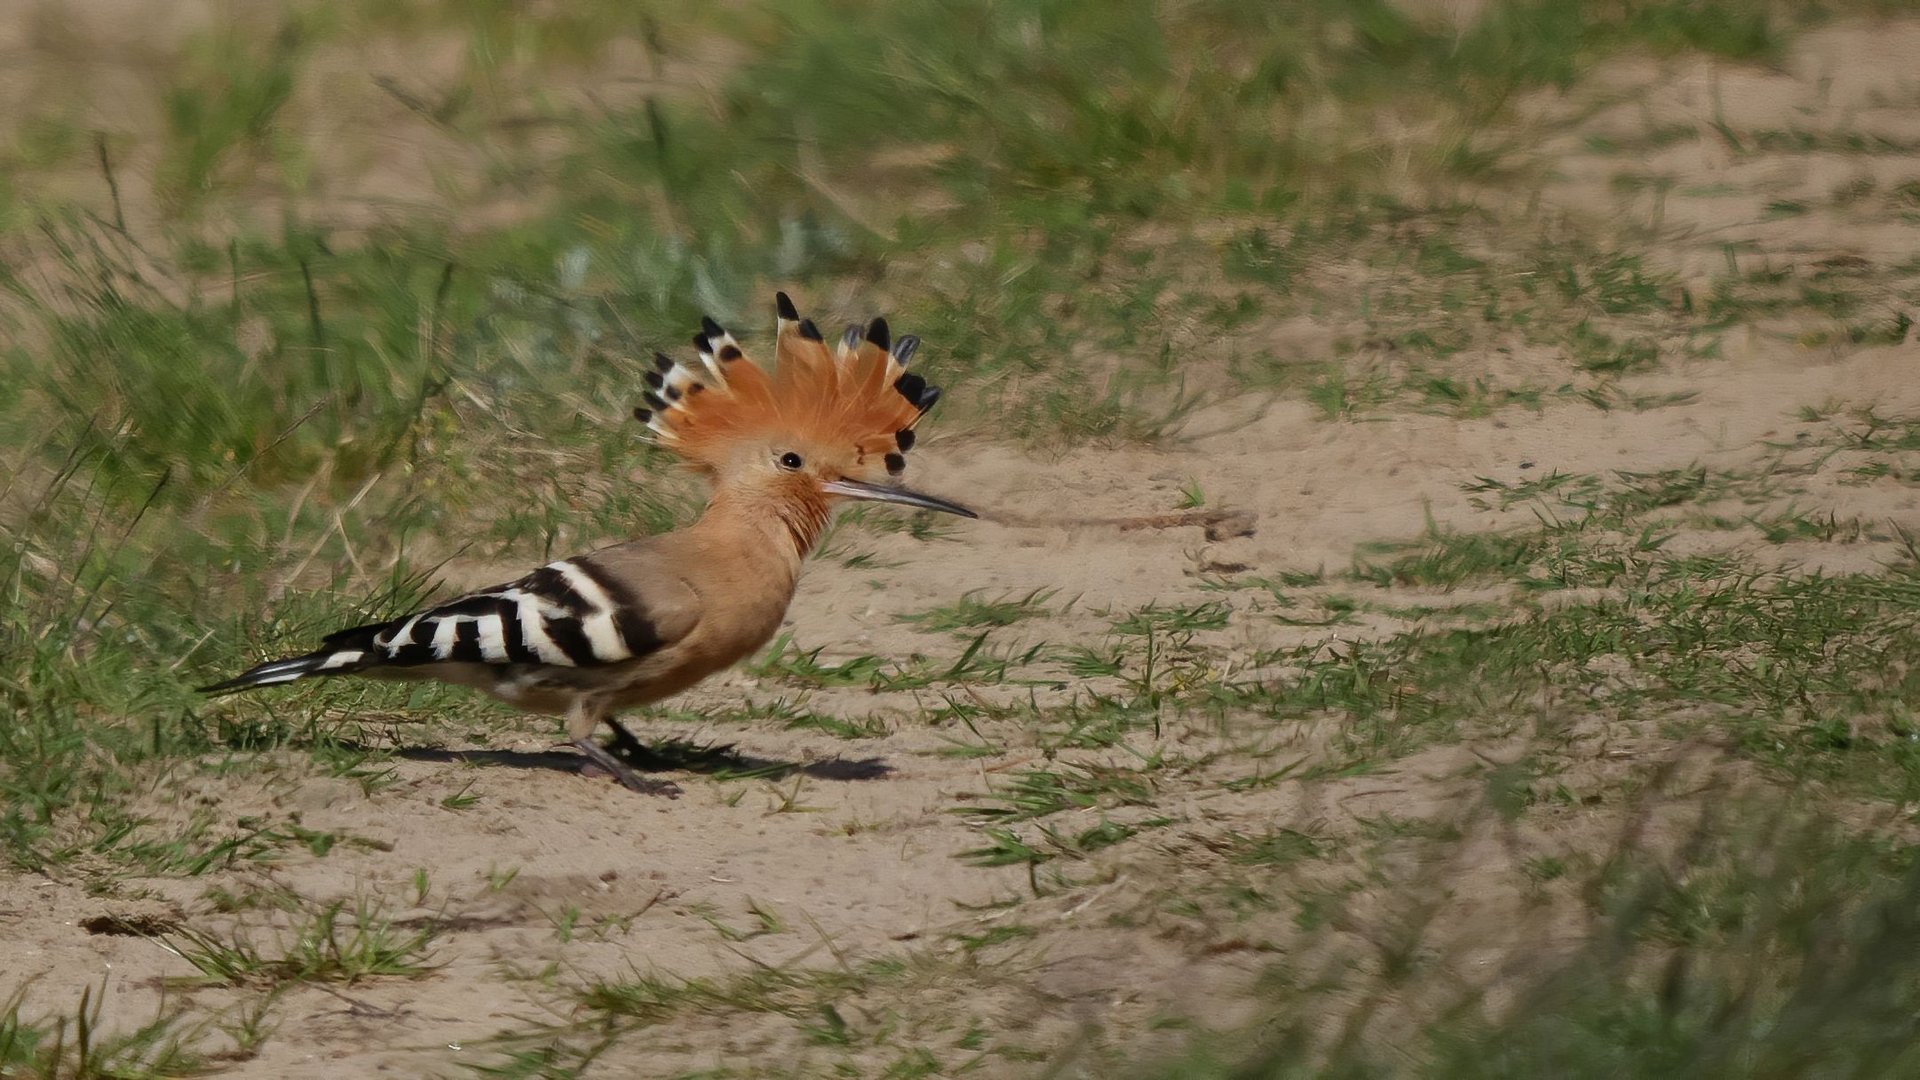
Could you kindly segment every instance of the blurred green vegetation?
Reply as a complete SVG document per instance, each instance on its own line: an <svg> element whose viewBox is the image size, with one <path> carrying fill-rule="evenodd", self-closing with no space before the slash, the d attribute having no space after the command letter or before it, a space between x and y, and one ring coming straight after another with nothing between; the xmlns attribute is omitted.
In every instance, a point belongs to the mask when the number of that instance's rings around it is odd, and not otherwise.
<svg viewBox="0 0 1920 1080"><path fill-rule="evenodd" d="M1419 937L1447 900L1437 893L1416 898L1405 937L1380 943L1376 956L1346 956L1321 968L1295 963L1278 964L1265 985L1275 1005L1258 1031L1259 1048L1241 1055L1222 1052L1232 1041L1202 1037L1191 1055L1133 1074L1211 1080L1339 1076L1500 1077L1751 1076L1896 1077L1915 1068L1920 930L1913 917L1920 890L1910 847L1895 852L1818 820L1807 807L1738 799L1698 818L1679 853L1666 858L1632 847L1628 835L1593 874L1593 904L1602 914L1593 940L1498 959L1496 975L1485 984L1433 991ZM1381 1020L1400 996L1433 997L1417 1030L1391 1029Z"/></svg>

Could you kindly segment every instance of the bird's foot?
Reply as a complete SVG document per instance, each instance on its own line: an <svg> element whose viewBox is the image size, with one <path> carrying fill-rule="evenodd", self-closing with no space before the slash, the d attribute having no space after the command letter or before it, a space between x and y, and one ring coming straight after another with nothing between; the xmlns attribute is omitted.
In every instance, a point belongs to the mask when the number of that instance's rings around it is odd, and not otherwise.
<svg viewBox="0 0 1920 1080"><path fill-rule="evenodd" d="M582 772L592 770L606 773L628 790L640 793L676 798L682 792L678 786L668 781L654 780L643 777L608 750L589 737L574 741L572 745L586 757Z"/></svg>

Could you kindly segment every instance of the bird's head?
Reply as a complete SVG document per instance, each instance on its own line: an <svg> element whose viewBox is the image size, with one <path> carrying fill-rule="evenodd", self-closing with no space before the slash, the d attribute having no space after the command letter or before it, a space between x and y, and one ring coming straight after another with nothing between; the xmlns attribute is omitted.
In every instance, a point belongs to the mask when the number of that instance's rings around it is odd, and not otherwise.
<svg viewBox="0 0 1920 1080"><path fill-rule="evenodd" d="M904 487L906 455L914 443L915 427L941 393L907 368L920 342L910 335L894 341L884 319L848 329L832 347L811 320L802 320L785 292L776 296L775 366L771 374L746 356L735 339L709 317L693 340L698 362L689 363L658 355L643 405L634 411L658 442L710 477L722 489L770 499L775 505L825 513L835 499L868 500L975 517L966 507Z"/></svg>

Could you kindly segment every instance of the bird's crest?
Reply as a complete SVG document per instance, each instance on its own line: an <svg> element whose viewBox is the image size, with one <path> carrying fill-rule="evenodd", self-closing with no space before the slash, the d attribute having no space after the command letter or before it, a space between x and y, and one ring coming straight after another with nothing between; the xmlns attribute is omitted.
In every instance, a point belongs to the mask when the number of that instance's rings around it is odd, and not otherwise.
<svg viewBox="0 0 1920 1080"><path fill-rule="evenodd" d="M705 470L720 470L741 441L786 438L851 449L861 461L884 459L890 473L904 468L902 454L913 445L913 428L938 399L940 390L906 369L920 341L911 335L893 341L885 319L876 318L866 327L850 326L833 347L811 320L803 320L784 291L776 295L775 367L770 373L748 358L732 335L709 317L692 340L699 360L691 364L656 353L656 369L645 376L651 388L634 414L653 432L655 442Z"/></svg>

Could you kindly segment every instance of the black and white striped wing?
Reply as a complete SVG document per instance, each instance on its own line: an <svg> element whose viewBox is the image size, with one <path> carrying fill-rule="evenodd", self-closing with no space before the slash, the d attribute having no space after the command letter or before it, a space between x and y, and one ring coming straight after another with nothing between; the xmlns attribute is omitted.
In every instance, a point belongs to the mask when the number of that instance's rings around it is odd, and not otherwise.
<svg viewBox="0 0 1920 1080"><path fill-rule="evenodd" d="M687 632L693 615L689 605L653 603L586 556L554 562L512 582L466 595L440 606L387 622L356 627L330 634L319 649L307 655L263 663L233 679L203 689L209 692L238 690L319 675L350 674L380 667L415 667L439 664L525 665L576 668L618 663L649 654Z"/></svg>
<svg viewBox="0 0 1920 1080"><path fill-rule="evenodd" d="M562 560L541 568L512 583L466 596L446 604L378 627L359 649L370 653L371 663L406 666L447 662L580 667L624 661L651 652L664 643L659 628L647 618L642 603L615 580L582 560ZM359 663L361 656L340 663Z"/></svg>

